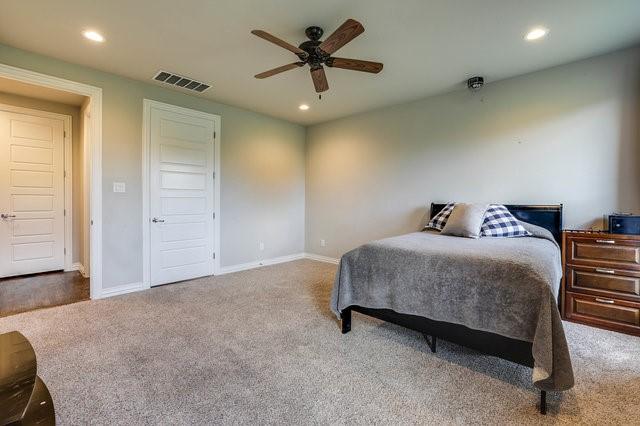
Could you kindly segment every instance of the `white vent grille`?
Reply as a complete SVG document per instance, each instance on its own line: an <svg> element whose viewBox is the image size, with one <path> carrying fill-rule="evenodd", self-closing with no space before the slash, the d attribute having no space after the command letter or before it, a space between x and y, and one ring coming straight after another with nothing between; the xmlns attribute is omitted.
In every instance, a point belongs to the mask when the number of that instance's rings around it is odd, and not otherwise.
<svg viewBox="0 0 640 426"><path fill-rule="evenodd" d="M205 83L182 76L164 71L159 71L154 78L154 80L162 82L166 84L178 87L183 89L197 92L201 93L205 91L211 87L211 86Z"/></svg>

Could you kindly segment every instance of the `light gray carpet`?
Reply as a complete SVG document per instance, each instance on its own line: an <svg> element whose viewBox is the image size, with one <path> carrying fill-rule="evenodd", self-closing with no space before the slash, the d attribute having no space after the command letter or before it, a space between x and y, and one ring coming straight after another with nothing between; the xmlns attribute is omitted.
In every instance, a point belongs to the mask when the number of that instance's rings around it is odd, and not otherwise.
<svg viewBox="0 0 640 426"><path fill-rule="evenodd" d="M550 413L544 418L536 410L538 394L531 386L529 369L439 341L438 353L432 355L420 334L353 313L353 332L343 336L327 306L336 266L304 260L249 271L170 285L135 294L41 310L0 319L0 332L19 330L31 340L38 355L39 371L52 393L60 424L232 424L261 423L315 424L378 423L386 424L465 423L517 424L536 423L637 424L640 418L640 338L566 323L576 376L576 388L561 395L550 395Z"/></svg>

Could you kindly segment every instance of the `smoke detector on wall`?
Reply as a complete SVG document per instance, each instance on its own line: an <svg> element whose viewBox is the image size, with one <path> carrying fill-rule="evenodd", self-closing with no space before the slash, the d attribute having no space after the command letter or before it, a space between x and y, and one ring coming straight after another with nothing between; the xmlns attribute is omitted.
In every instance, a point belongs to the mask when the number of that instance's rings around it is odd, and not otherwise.
<svg viewBox="0 0 640 426"><path fill-rule="evenodd" d="M193 79L176 74L163 71L159 71L153 79L160 82L176 87L187 90L201 93L205 91L211 87L210 85Z"/></svg>

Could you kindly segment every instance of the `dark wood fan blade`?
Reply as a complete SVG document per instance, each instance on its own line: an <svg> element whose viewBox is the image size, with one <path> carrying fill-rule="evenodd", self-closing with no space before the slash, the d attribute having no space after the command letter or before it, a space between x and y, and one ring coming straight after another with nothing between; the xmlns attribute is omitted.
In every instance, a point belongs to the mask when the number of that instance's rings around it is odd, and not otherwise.
<svg viewBox="0 0 640 426"><path fill-rule="evenodd" d="M329 54L332 54L349 42L359 35L364 32L364 28L361 23L352 19L348 19L323 42L319 46L320 49Z"/></svg>
<svg viewBox="0 0 640 426"><path fill-rule="evenodd" d="M302 57L306 58L308 55L305 51L278 38L264 31L260 30L252 30L251 33L270 42L275 44L288 50Z"/></svg>
<svg viewBox="0 0 640 426"><path fill-rule="evenodd" d="M296 62L289 64L278 67L255 75L255 78L262 79L290 70L303 66L306 63L302 62Z"/></svg>
<svg viewBox="0 0 640 426"><path fill-rule="evenodd" d="M383 64L381 63L362 60L351 59L343 58L329 58L326 62L326 66L345 69L365 72L374 73L379 73L383 68Z"/></svg>
<svg viewBox="0 0 640 426"><path fill-rule="evenodd" d="M329 89L327 78L323 68L321 67L315 69L311 69L311 75L314 85L316 92L319 93L326 91Z"/></svg>

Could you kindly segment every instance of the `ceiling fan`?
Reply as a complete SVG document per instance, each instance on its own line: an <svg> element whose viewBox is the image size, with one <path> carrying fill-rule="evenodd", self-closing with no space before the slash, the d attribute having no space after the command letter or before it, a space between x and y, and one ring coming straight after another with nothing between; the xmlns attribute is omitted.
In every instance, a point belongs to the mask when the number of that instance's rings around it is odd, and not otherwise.
<svg viewBox="0 0 640 426"><path fill-rule="evenodd" d="M373 73L379 73L383 67L382 63L353 59L341 58L330 56L364 31L363 25L354 19L348 19L324 41L320 40L324 32L322 28L315 26L309 27L304 31L309 40L303 42L297 47L286 42L262 30L254 30L250 32L255 35L290 51L298 56L299 61L285 65L257 74L255 78L261 79L303 66L308 63L316 92L320 93L329 89L328 83L323 65L330 67Z"/></svg>

